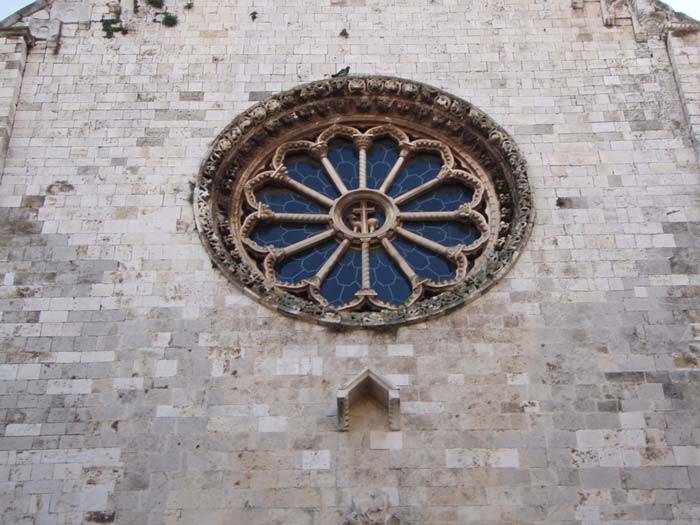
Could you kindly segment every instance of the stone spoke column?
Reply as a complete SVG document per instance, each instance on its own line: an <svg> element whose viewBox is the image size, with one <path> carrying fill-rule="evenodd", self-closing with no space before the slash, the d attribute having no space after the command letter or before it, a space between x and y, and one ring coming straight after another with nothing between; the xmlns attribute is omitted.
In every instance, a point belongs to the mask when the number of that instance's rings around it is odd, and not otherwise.
<svg viewBox="0 0 700 525"><path fill-rule="evenodd" d="M22 78L26 62L28 50L33 44L34 40L28 28L24 27L0 28L0 176L3 171L18 99L22 82Z"/></svg>

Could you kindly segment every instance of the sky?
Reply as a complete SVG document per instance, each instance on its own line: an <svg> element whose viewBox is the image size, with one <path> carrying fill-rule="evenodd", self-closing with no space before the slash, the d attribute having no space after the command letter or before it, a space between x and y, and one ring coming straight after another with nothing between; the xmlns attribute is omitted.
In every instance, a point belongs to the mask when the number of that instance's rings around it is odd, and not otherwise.
<svg viewBox="0 0 700 525"><path fill-rule="evenodd" d="M675 9L695 18L695 19L700 20L700 0L665 0L665 2ZM31 0L0 0L0 20L12 14L27 4L31 3Z"/></svg>
<svg viewBox="0 0 700 525"><path fill-rule="evenodd" d="M684 13L696 19L696 20L700 20L700 0L666 0L666 3L676 10Z"/></svg>

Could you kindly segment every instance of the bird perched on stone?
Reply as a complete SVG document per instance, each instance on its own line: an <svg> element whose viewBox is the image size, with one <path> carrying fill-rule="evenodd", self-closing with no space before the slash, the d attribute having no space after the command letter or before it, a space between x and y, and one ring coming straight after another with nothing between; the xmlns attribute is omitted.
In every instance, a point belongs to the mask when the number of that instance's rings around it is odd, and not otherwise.
<svg viewBox="0 0 700 525"><path fill-rule="evenodd" d="M343 77L348 75L350 70L350 66L344 67L346 68L341 69L334 74L331 75L331 77L335 78L339 77Z"/></svg>

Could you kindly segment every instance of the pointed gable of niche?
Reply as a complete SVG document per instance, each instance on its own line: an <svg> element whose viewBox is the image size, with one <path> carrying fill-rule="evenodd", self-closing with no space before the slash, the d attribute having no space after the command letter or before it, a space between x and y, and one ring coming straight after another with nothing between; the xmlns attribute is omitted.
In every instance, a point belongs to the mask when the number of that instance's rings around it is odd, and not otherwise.
<svg viewBox="0 0 700 525"><path fill-rule="evenodd" d="M386 409L388 413L389 429L394 430L400 429L400 403L399 390L386 379L367 367L337 392L338 427L340 431L348 431L350 420L349 411L353 403L365 396L371 396L381 403Z"/></svg>

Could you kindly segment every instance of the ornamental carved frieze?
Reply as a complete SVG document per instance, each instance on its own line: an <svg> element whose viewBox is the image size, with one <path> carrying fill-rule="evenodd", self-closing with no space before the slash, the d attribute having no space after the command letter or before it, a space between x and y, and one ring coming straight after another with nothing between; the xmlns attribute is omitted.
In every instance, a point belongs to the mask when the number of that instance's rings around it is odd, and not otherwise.
<svg viewBox="0 0 700 525"><path fill-rule="evenodd" d="M286 314L334 326L380 327L422 320L446 312L481 295L512 266L529 236L533 218L532 201L524 160L509 135L478 108L441 90L416 82L390 77L348 77L313 82L274 96L242 113L218 136L202 166L196 185L194 204L199 232L212 258L227 277L259 302Z"/></svg>

